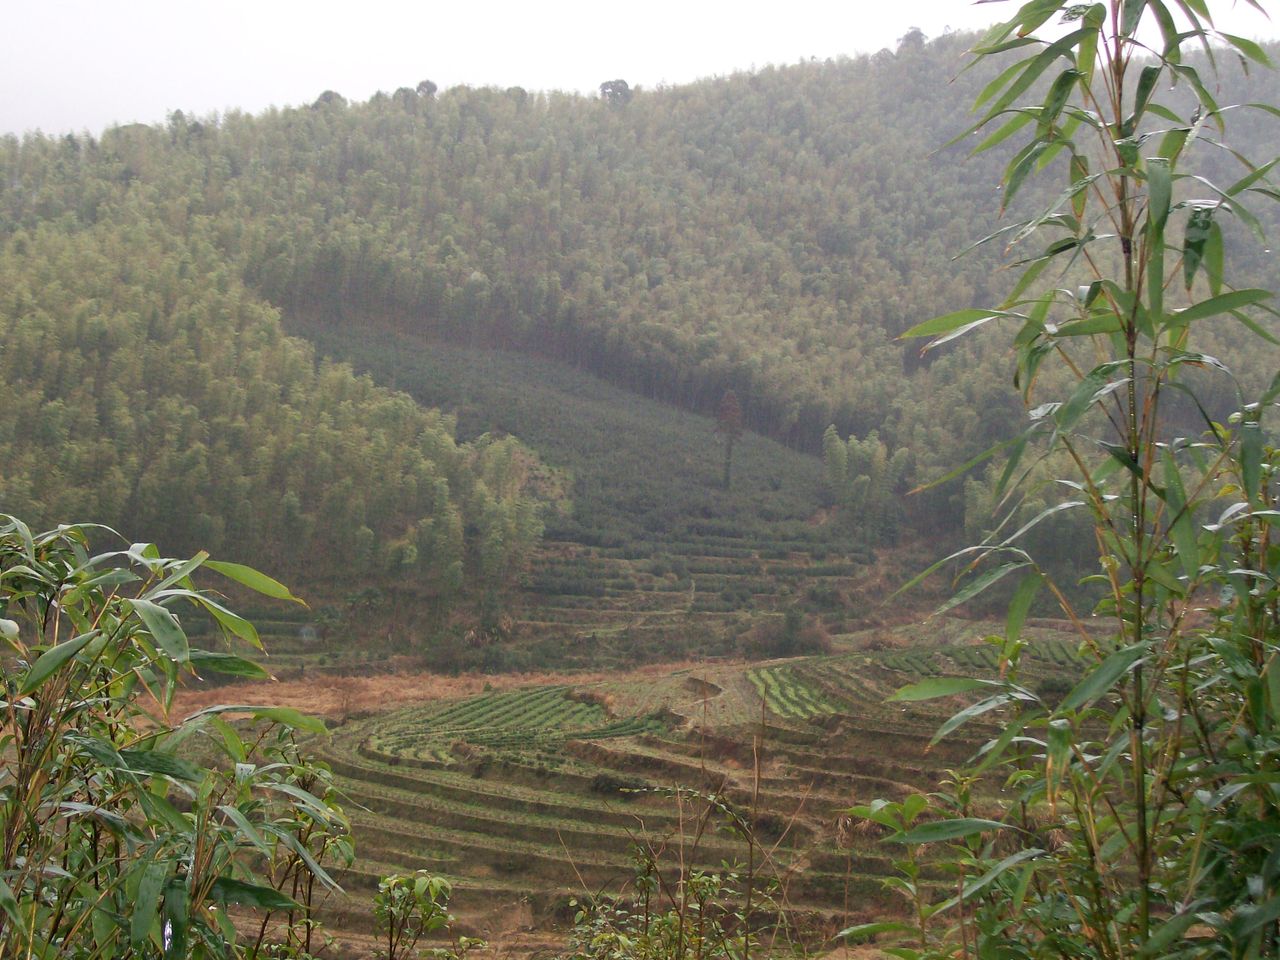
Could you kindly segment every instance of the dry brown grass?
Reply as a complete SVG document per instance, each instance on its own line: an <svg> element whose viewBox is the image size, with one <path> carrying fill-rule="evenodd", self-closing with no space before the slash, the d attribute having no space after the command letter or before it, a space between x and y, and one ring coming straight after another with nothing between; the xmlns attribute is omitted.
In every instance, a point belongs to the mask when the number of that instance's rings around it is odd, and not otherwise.
<svg viewBox="0 0 1280 960"><path fill-rule="evenodd" d="M421 702L468 698L489 691L550 684L587 684L604 681L651 680L667 676L673 671L698 666L695 661L648 665L626 672L535 672L495 675L473 674L443 675L426 672L396 672L373 676L312 676L280 681L253 681L206 687L196 682L180 692L175 701L173 716L180 717L217 704L240 703L296 709L308 714L329 719L344 719L353 715L384 711Z"/></svg>

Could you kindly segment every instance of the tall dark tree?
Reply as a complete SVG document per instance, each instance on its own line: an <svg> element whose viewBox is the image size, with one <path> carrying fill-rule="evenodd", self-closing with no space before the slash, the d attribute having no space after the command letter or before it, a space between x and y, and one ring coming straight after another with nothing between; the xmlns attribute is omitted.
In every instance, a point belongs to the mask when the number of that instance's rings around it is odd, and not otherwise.
<svg viewBox="0 0 1280 960"><path fill-rule="evenodd" d="M347 102L346 98L336 91L330 90L325 90L319 96L312 107L318 108L326 106L346 106Z"/></svg>
<svg viewBox="0 0 1280 960"><path fill-rule="evenodd" d="M615 79L601 83L599 87L601 98L610 104L619 106L629 103L634 93L625 79Z"/></svg>
<svg viewBox="0 0 1280 960"><path fill-rule="evenodd" d="M743 430L743 412L736 394L731 388L724 393L717 410L716 419L716 433L722 438L725 445L725 457L722 483L725 490L731 489L732 452L735 442L741 437Z"/></svg>

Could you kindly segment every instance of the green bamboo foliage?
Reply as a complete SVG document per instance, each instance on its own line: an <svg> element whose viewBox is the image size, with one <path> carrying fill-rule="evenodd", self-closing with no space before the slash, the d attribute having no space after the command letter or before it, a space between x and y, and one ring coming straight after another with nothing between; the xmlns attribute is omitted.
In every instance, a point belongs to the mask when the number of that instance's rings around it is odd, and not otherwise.
<svg viewBox="0 0 1280 960"><path fill-rule="evenodd" d="M283 335L278 312L244 287L206 245L171 236L158 221L67 232L49 225L0 244L0 332L6 345L0 356L0 505L39 522L88 512L124 532L161 529L178 548L262 559L312 580L331 575L406 576L423 595L455 600L465 584L497 590L523 565L541 533L537 496L525 482L539 470L535 455L511 438L459 443L452 418L358 377L346 366L318 360L310 346ZM495 507L521 520L497 548L456 534L478 524ZM495 549L496 560L482 562L481 553Z"/></svg>
<svg viewBox="0 0 1280 960"><path fill-rule="evenodd" d="M1280 394L1280 377L1250 398L1222 362L1199 347L1213 328L1227 325L1263 352L1275 346L1270 290L1238 288L1229 280L1231 260L1260 224L1251 206L1280 197L1268 177L1277 160L1245 157L1227 147L1228 122L1266 123L1280 111L1268 104L1219 104L1213 79L1197 66L1231 57L1270 66L1258 45L1217 31L1204 0L1129 0L1081 5L1032 0L992 31L974 51L978 62L1001 56L1005 67L977 98L979 151L1013 144L1003 180L1006 206L1037 174L1059 179L1063 190L1051 205L995 234L1021 255L1022 272L1009 296L994 309L963 310L919 324L908 334L931 338L930 349L992 322L1012 325L1017 384L1028 404L1029 427L988 453L1006 457L995 491L1008 504L1016 501L1017 482L1049 454L1072 465L1060 481L1069 497L942 562L963 561L967 575L949 608L1016 573L997 677L987 681L926 680L898 693L904 701L958 693L973 698L938 734L993 711L1007 727L942 794L942 823L895 831L899 844L940 843L958 877L953 896L920 900L911 956L1089 957L1264 957L1280 950L1280 803L1275 772L1280 755L1280 607L1276 464L1265 421ZM1019 682L1023 624L1039 592L1050 594L1077 628L1088 671L1060 702L1047 703ZM1026 543L1036 526L1067 510L1092 518L1102 599L1092 613L1075 609ZM1210 376L1235 394L1236 415L1218 422L1200 400ZM1223 181L1204 174L1203 154L1226 154L1237 168ZM1189 408L1199 425L1184 432Z"/></svg>
<svg viewBox="0 0 1280 960"><path fill-rule="evenodd" d="M322 724L288 709L225 704L179 718L172 708L178 682L200 672L266 678L260 666L235 654L194 646L183 623L205 618L227 636L257 646L255 628L192 580L212 573L277 600L295 600L283 585L247 567L210 560L203 552L187 560L164 559L153 545L139 543L93 553L118 537L105 528L74 524L38 534L13 517L0 516L0 625L5 687L0 709L0 956L37 958L235 958L262 955L270 943L309 951L313 928L312 907L323 889L337 889L328 869L351 862L348 822L336 801L328 769L308 761L297 748L296 735L324 732ZM227 910L258 917L257 937L238 935ZM216 756L207 766L191 757Z"/></svg>
<svg viewBox="0 0 1280 960"><path fill-rule="evenodd" d="M351 341L368 342L371 326L422 335L426 340L541 353L648 396L711 414L728 388L744 402L744 428L816 453L826 424L912 450L922 475L967 459L1019 426L1020 406L1000 374L1001 355L980 338L924 362L890 338L952 305L998 301L1007 279L996 245L957 261L952 254L975 241L1001 165L993 152L966 163L959 148L933 153L1001 67L993 60L950 79L971 37L947 33L924 45L919 33L876 55L775 68L635 94L620 111L592 97L456 87L430 95L407 89L359 103L332 96L295 108L198 118L175 112L166 124L108 129L99 135L0 137L0 387L23 382L0 398L0 446L25 425L39 424L44 445L5 450L0 505L33 519L88 515L124 526L129 516L183 550L240 551L254 531L282 543L265 501L227 473L270 465L290 482L264 485L276 501L291 489L300 499L307 556L346 559L361 526L376 534L378 553L425 515L373 495L367 475L315 497L324 475L382 463L381 450L346 463L344 410L328 407L332 428L316 425L283 338L246 319L252 307L314 331L321 321ZM178 403L194 405L215 428L228 419L238 432L155 458L153 474L128 508L140 431L161 448ZM931 533L960 531L959 485L950 485L911 511ZM1223 61L1223 86L1241 99L1276 99L1277 80L1242 73ZM1247 376L1262 376L1266 362L1212 334L1201 345ZM1013 204L1048 203L1066 178L1026 178ZM270 553L258 542L244 552L297 579L291 546ZM1261 252L1234 270L1262 284L1272 266ZM229 318L250 338L241 355L223 353ZM139 389L178 393L155 415L142 408ZM194 329L208 332L167 364L154 360L177 336L186 348ZM179 528L173 509L193 490L204 501ZM360 405L339 372L328 371L323 386ZM225 381L230 370L259 381L245 399ZM1263 125L1237 124L1241 143L1266 144ZM244 399L267 412L238 426ZM165 347L134 345L133 323ZM136 513L138 504L174 523L172 530ZM1186 84L1169 101L1189 117ZM60 457L57 474L39 469L50 449ZM1214 263L1213 224L1206 223L1203 250ZM1230 409L1232 391L1222 388L1212 410ZM128 366L145 358L148 377L134 378ZM34 357L48 377L27 381ZM1225 153L1209 161L1224 172L1233 161ZM216 376L193 369L217 357ZM404 471L399 447L386 466Z"/></svg>
<svg viewBox="0 0 1280 960"><path fill-rule="evenodd" d="M871 543L889 543L895 541L903 516L899 495L911 463L909 451L901 447L891 453L874 429L863 440L851 435L847 441L842 439L834 425L829 425L823 436L823 457L829 491L847 521L856 526Z"/></svg>

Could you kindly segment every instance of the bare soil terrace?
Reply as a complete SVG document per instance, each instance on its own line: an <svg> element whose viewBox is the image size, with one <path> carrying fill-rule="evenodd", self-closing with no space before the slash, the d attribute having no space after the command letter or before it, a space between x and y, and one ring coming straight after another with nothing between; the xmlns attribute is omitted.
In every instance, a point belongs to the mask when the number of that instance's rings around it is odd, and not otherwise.
<svg viewBox="0 0 1280 960"><path fill-rule="evenodd" d="M939 746L928 744L936 727L960 702L919 705L885 702L895 689L923 676L989 674L992 648L981 641L989 626L950 619L929 627L879 628L837 639L831 654L752 663L682 661L624 671L444 676L419 671L348 677L325 675L188 690L177 705L179 715L216 703L250 702L292 707L329 720L332 734L313 743L314 752L332 768L352 820L359 859L340 876L348 896L329 900L321 916L346 956L368 956L373 930L370 900L381 875L425 868L454 882L455 931L487 939L493 956L541 955L563 943L572 897L625 889L635 874L631 850L638 842L708 870L747 859L742 838L720 834L689 847L693 797L711 795L752 822L777 887L779 907L807 930L808 944L817 954L833 945L825 939L845 925L882 918L897 908L881 883L893 860L873 834L851 828L845 811L853 804L931 790L947 768L963 762L992 731L979 722ZM1051 626L1040 626L1026 669L1027 682L1071 673L1074 644ZM877 954L857 951L838 955L861 958ZM947 882L927 870L925 882Z"/></svg>

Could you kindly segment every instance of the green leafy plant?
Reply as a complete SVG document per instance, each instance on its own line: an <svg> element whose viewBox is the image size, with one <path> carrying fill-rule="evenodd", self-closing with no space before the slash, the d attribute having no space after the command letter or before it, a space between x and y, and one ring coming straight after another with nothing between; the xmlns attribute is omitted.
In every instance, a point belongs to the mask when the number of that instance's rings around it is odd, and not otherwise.
<svg viewBox="0 0 1280 960"><path fill-rule="evenodd" d="M939 730L940 737L984 713L1001 716L1005 731L983 748L966 777L965 794L943 793L960 814L930 832L898 830L898 842L962 841L968 856L943 853L961 873L956 895L929 906L930 917L953 917L947 949L986 957L1262 957L1280 950L1280 800L1275 772L1280 755L1280 553L1275 542L1277 454L1267 443L1262 418L1280 395L1280 383L1239 385L1222 362L1198 349L1211 321L1238 323L1245 335L1272 346L1270 292L1229 284L1227 262L1238 234L1262 232L1246 201L1280 196L1267 178L1277 161L1255 164L1222 142L1229 107L1218 103L1206 74L1227 51L1268 66L1257 44L1217 31L1204 0L1126 0L1082 5L1032 0L989 33L974 53L978 60L1019 53L979 96L977 129L992 127L977 151L1025 136L1004 173L1004 204L1009 206L1032 175L1051 169L1064 183L1052 205L995 233L1018 251L1034 245L1008 298L995 309L963 310L919 324L908 335L931 337L933 348L996 320L1015 323L1016 381L1031 411L1028 429L988 452L1006 457L996 493L1012 515L1019 481L1046 455L1066 456L1074 470L1060 482L1070 493L1009 533L1007 526L942 563L962 561L969 576L947 608L971 599L999 580L1017 573L996 679L933 678L899 691L901 701L960 694L974 699ZM1024 620L1040 590L1050 591L1077 629L1086 673L1061 699L1049 704L1020 681ZM1026 534L1053 515L1087 510L1098 546L1100 601L1091 622L1025 547ZM1219 186L1191 161L1207 148L1240 164L1232 181ZM1214 410L1199 394L1210 376L1227 381L1237 409ZM972 796L993 807L989 818L968 815ZM1280 114L1273 106L1252 104L1260 116Z"/></svg>
<svg viewBox="0 0 1280 960"><path fill-rule="evenodd" d="M620 896L593 895L570 902L576 908L568 955L575 960L747 960L756 949L764 953L799 944L780 904L782 892L769 849L759 844L753 815L732 805L721 794L679 789L667 791L680 813L680 831L673 836L641 835L632 849L636 870L631 889ZM696 866L706 837L716 829L747 843L746 862L722 863L719 870Z"/></svg>
<svg viewBox="0 0 1280 960"><path fill-rule="evenodd" d="M236 957L257 954L271 941L268 918L279 911L309 923L314 884L337 889L321 861L346 848L347 820L324 784L326 773L299 753L293 734L324 732L320 723L287 709L223 705L180 718L173 715L174 695L183 677L206 671L245 677L266 677L261 667L233 653L193 647L179 614L206 617L228 636L258 646L256 630L212 594L197 587L192 577L206 570L273 598L296 600L283 585L247 567L210 560L203 552L187 560L164 559L153 545L140 543L95 555L91 541L118 536L93 525L66 525L35 535L20 520L0 516L0 634L4 642L4 689L0 712L0 955L30 957ZM263 918L257 941L241 945L232 914ZM216 758L207 764L191 759L211 752Z"/></svg>
<svg viewBox="0 0 1280 960"><path fill-rule="evenodd" d="M418 943L425 937L446 930L454 917L447 911L452 888L448 880L421 870L411 875L394 874L381 879L374 901L374 914L385 935L385 960L401 960L418 955ZM450 948L439 948L432 951L435 956L454 960L483 945L482 940L462 937Z"/></svg>
<svg viewBox="0 0 1280 960"><path fill-rule="evenodd" d="M973 851L957 842L1006 826L997 822L971 817L925 820L930 807L930 797L913 793L900 802L880 800L850 808L849 814L889 831L886 840L904 852L893 864L899 875L884 878L886 887L905 901L911 918L910 922L887 920L857 925L843 930L839 936L859 940L887 934L906 934L910 944L895 947L891 952L904 960L934 960L954 956L954 950L939 936L932 918L956 905L958 898L939 899L926 878L925 847L930 844L946 844L946 854L960 871L974 863ZM1042 851L1034 850L1021 852L1012 863L1029 859Z"/></svg>

